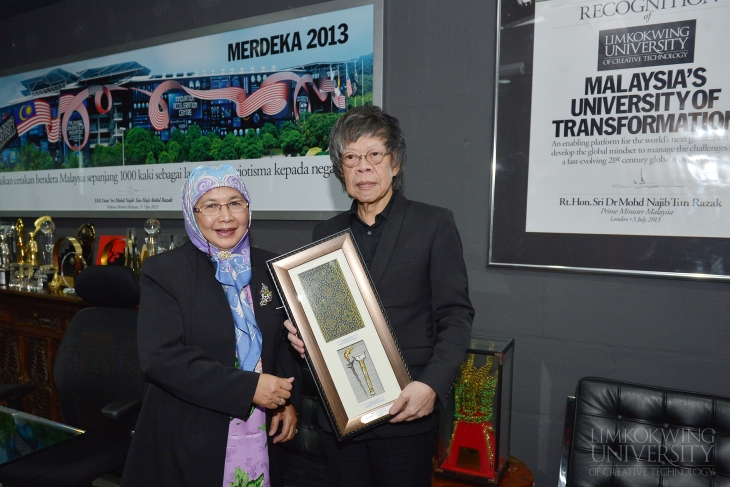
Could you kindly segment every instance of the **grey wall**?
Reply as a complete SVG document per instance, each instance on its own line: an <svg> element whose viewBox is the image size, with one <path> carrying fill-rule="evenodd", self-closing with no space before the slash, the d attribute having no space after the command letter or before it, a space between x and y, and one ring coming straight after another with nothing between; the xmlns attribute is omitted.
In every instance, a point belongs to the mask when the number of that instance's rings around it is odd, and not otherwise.
<svg viewBox="0 0 730 487"><path fill-rule="evenodd" d="M496 14L495 1L385 0L384 106L402 122L409 146L405 191L408 197L453 209L461 232L470 276L471 297L477 310L475 332L516 338L512 433L512 453L530 465L539 486L556 485L565 397L573 392L578 378L590 375L718 394L728 394L730 380L727 370L730 309L726 284L673 280L486 268L488 236ZM313 3L300 0L257 2L239 0L125 1L72 0L0 21L0 69L88 50L90 43L102 48L158 35ZM307 242L314 222L256 222L253 235L258 245L282 252ZM96 222L99 228L121 228L142 222L107 220ZM61 227L75 228L82 220L60 221ZM171 227L182 228L179 222L164 223Z"/></svg>

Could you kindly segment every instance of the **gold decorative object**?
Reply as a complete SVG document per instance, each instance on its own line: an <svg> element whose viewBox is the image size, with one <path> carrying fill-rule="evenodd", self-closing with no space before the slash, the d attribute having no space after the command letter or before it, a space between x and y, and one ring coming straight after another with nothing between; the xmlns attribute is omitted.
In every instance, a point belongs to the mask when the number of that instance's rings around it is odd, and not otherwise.
<svg viewBox="0 0 730 487"><path fill-rule="evenodd" d="M472 336L466 356L461 365L446 407L439 416L439 436L437 460L434 472L436 476L463 480L481 484L497 485L509 462L510 424L512 366L514 354L514 340L509 339Z"/></svg>
<svg viewBox="0 0 730 487"><path fill-rule="evenodd" d="M49 290L53 292L57 292L59 290L64 286L63 281L61 277L58 273L54 273L54 275L50 282L49 280L48 286Z"/></svg>
<svg viewBox="0 0 730 487"><path fill-rule="evenodd" d="M359 363L365 378L368 385L369 389L371 395L375 395L375 391L372 384L365 362L366 355L364 351L363 353L353 358L357 360Z"/></svg>
<svg viewBox="0 0 730 487"><path fill-rule="evenodd" d="M355 371L354 366L354 359L349 357L354 349L355 345L351 345L344 351L343 355L346 361L348 367L354 375L363 391L363 392L367 393L367 391L359 377Z"/></svg>
<svg viewBox="0 0 730 487"><path fill-rule="evenodd" d="M75 238L67 237L61 237L56 242L53 249L53 265L55 269L54 275L48 286L51 291L56 291L65 286L64 280L62 278L61 266L62 262L59 261L59 254L63 243L66 239L73 247L73 252L77 255L82 255L82 248L79 242ZM81 259L75 259L74 266L74 277L82 270L81 265Z"/></svg>
<svg viewBox="0 0 730 487"><path fill-rule="evenodd" d="M26 251L26 263L36 266L40 266L40 262L38 258L38 245L35 239L35 232L28 232L28 241Z"/></svg>
<svg viewBox="0 0 730 487"><path fill-rule="evenodd" d="M15 224L16 238L16 245L18 254L17 257L17 262L22 264L26 262L25 249L25 245L23 236L24 232L24 224L22 219L18 218Z"/></svg>
<svg viewBox="0 0 730 487"><path fill-rule="evenodd" d="M446 456L450 457L455 435L460 424L465 423L480 424L483 432L488 453L490 467L494 471L494 455L491 434L494 430L492 425L493 411L493 401L498 380L498 370L492 375L493 356L488 357L485 365L479 368L474 366L474 354L468 354L468 359L460 367L459 374L454 385L454 396L456 408L454 416L454 425Z"/></svg>
<svg viewBox="0 0 730 487"><path fill-rule="evenodd" d="M261 296L260 306L264 306L271 302L273 296L271 290L264 284L263 283L260 291L261 292L259 292Z"/></svg>
<svg viewBox="0 0 730 487"><path fill-rule="evenodd" d="M91 261L93 246L96 237L95 226L91 223L85 223L79 227L77 235L78 242L81 244L82 250L81 254L85 261Z"/></svg>
<svg viewBox="0 0 730 487"><path fill-rule="evenodd" d="M41 230L41 226L43 222L51 220L51 217L46 215L35 220L34 225L34 230L28 233L28 242L25 249L26 254L24 260L25 263L37 266L41 264L38 257L39 248L35 238L36 234Z"/></svg>
<svg viewBox="0 0 730 487"><path fill-rule="evenodd" d="M359 312L351 290L338 260L333 259L320 265L304 271L298 276L301 283L325 341L329 342L341 338L366 326Z"/></svg>
<svg viewBox="0 0 730 487"><path fill-rule="evenodd" d="M216 256L219 260L227 260L232 259L233 255L230 251L226 250L217 253Z"/></svg>
<svg viewBox="0 0 730 487"><path fill-rule="evenodd" d="M124 260L124 265L131 268L137 275L139 274L140 264L141 264L139 252L137 248L136 233L134 228L130 228L127 232L126 246Z"/></svg>

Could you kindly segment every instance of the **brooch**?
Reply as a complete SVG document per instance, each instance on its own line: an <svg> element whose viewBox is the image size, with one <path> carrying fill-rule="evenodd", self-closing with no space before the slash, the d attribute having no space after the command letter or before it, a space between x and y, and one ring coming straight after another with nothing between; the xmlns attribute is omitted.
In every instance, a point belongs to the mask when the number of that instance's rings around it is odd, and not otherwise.
<svg viewBox="0 0 730 487"><path fill-rule="evenodd" d="M272 301L272 293L270 289L264 284L263 283L261 289L259 293L261 296L260 306L264 306L268 304L268 303Z"/></svg>
<svg viewBox="0 0 730 487"><path fill-rule="evenodd" d="M229 251L225 250L217 253L217 256L218 260L227 260L231 259L234 255Z"/></svg>

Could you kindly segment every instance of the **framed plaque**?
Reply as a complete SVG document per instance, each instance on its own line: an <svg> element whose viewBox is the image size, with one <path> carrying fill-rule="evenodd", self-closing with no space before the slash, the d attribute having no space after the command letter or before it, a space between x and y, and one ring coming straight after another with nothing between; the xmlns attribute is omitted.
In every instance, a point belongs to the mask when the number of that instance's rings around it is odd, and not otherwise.
<svg viewBox="0 0 730 487"><path fill-rule="evenodd" d="M290 319L297 327L306 347L306 358L335 431L340 440L390 419L389 410L407 384L411 382L411 376L381 302L350 231L346 230L268 261L268 266Z"/></svg>
<svg viewBox="0 0 730 487"><path fill-rule="evenodd" d="M661 277L730 280L730 95L730 67L723 46L730 45L730 2L617 1L600 3L588 0L507 1L499 1L499 51L495 145L492 173L492 212L489 255L489 265Z"/></svg>

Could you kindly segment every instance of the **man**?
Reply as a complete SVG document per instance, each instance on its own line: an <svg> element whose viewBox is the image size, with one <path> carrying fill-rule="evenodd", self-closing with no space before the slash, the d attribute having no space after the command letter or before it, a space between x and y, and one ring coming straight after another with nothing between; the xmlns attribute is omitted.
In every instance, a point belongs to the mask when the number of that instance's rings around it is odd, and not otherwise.
<svg viewBox="0 0 730 487"><path fill-rule="evenodd" d="M364 258L409 367L414 381L406 386L390 410L391 421L341 443L332 435L325 441L332 485L352 487L430 486L431 461L436 445L437 417L432 413L437 400L444 406L468 346L474 312L468 294L467 275L460 238L450 210L407 200L401 193L406 154L406 145L397 120L381 111L377 106L353 108L335 124L329 139L330 156L335 174L353 200L352 209L315 226L314 240L320 239L349 228ZM290 342L302 354L304 346L291 323L287 322ZM328 429L328 421L320 417L320 424Z"/></svg>

